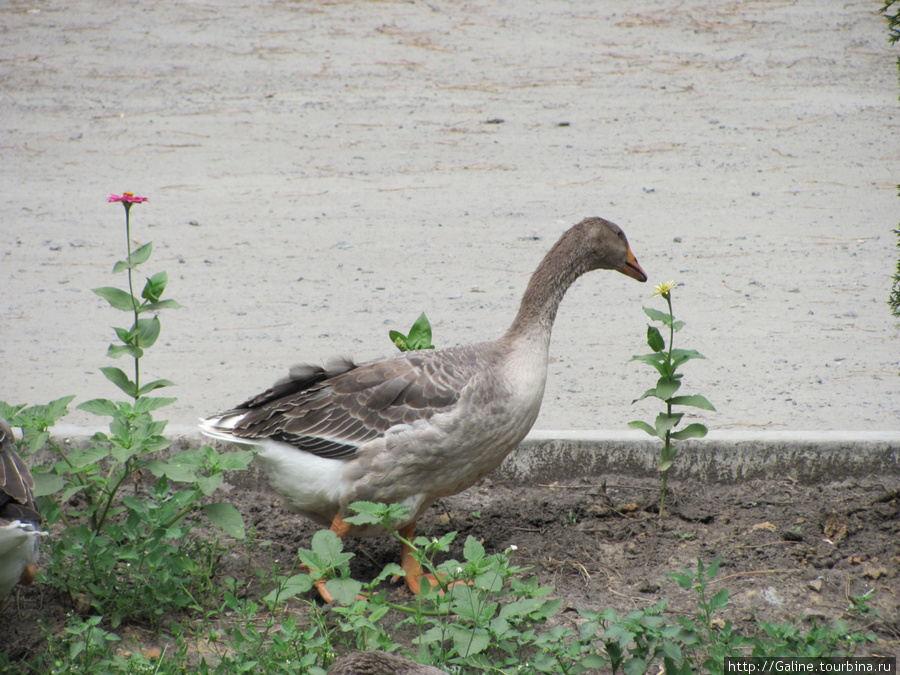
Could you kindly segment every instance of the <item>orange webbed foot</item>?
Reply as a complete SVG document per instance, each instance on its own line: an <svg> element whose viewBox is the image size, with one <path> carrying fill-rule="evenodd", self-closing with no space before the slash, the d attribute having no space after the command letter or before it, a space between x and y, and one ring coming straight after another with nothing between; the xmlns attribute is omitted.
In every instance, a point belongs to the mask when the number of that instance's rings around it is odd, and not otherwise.
<svg viewBox="0 0 900 675"><path fill-rule="evenodd" d="M400 529L399 534L403 538L401 558L401 567L406 573L405 577L406 585L414 595L419 595L421 591L421 582L423 578L427 579L431 588L441 587L441 583L435 575L423 572L421 566L412 555L413 548L405 542L412 542L414 535L415 523L413 522ZM469 583L464 581L455 581L448 583L444 582L443 586L448 588L452 586ZM439 592L443 594L443 590Z"/></svg>
<svg viewBox="0 0 900 675"><path fill-rule="evenodd" d="M337 535L339 539L343 539L350 530L350 524L345 522L339 513L333 519L330 529ZM333 595L327 590L326 585L327 581L323 576L314 581L314 585L324 603L333 603L335 599ZM310 574L315 577L319 571L310 568L302 562L300 567L308 569ZM356 599L368 599L366 595L359 594Z"/></svg>

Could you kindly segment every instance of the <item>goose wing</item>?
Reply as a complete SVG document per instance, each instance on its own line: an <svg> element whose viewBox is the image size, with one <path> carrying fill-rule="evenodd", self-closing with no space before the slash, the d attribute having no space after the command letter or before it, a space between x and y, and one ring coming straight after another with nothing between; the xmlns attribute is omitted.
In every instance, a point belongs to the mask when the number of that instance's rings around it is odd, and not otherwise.
<svg viewBox="0 0 900 675"><path fill-rule="evenodd" d="M436 413L449 410L458 402L463 391L479 369L466 348L432 352L411 352L392 358L360 364L345 360L323 367L299 366L292 369L291 375L261 394L250 399L225 415L240 415L230 430L232 436L248 439L272 439L323 457L346 460L355 457L360 446L382 435L390 428L429 419Z"/></svg>

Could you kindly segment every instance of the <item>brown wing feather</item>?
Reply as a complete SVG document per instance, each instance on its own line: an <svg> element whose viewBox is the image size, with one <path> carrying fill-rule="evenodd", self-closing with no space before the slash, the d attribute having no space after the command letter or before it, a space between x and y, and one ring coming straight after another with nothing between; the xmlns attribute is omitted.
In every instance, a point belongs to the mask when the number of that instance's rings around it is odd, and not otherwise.
<svg viewBox="0 0 900 675"><path fill-rule="evenodd" d="M33 494L34 482L31 472L15 451L15 444L11 428L4 420L0 419L0 518L10 520L14 519L25 520L36 523L41 523L41 517L35 506Z"/></svg>
<svg viewBox="0 0 900 675"><path fill-rule="evenodd" d="M250 399L233 412L247 412L231 432L236 436L251 439L271 438L324 457L349 458L355 456L359 446L380 436L392 426L427 419L454 404L469 381L480 369L469 352L472 347L461 347L434 352L414 352L383 360L356 365L344 360L339 368L294 367L291 377L281 381L264 393Z"/></svg>

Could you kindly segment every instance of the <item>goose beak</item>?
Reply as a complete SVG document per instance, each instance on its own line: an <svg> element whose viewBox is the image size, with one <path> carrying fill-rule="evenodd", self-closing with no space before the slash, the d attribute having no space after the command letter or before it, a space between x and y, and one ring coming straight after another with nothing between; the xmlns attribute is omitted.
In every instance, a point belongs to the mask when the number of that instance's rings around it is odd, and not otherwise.
<svg viewBox="0 0 900 675"><path fill-rule="evenodd" d="M648 278L646 274L637 261L629 246L627 260L624 266L618 270L620 272L641 282L646 282Z"/></svg>

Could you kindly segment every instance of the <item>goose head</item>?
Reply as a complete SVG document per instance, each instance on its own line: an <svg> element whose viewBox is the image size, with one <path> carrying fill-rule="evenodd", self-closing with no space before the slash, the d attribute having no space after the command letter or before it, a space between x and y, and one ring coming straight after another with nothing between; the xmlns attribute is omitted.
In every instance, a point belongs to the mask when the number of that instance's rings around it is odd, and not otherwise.
<svg viewBox="0 0 900 675"><path fill-rule="evenodd" d="M549 334L561 301L566 291L577 278L590 271L600 269L614 270L641 282L647 282L647 275L635 259L624 233L616 224L599 217L590 217L583 220L566 231L548 252L533 274L526 289L517 315L506 336L513 339L519 336L526 336L538 331L545 341L549 341Z"/></svg>
<svg viewBox="0 0 900 675"><path fill-rule="evenodd" d="M599 217L592 217L584 219L564 234L554 248L560 247L559 256L555 255L553 248L547 256L556 260L567 260L570 267L575 270L578 276L588 271L599 269L608 269L617 271L641 282L647 282L647 276L633 255L624 232L618 225Z"/></svg>

